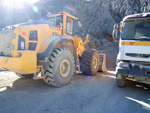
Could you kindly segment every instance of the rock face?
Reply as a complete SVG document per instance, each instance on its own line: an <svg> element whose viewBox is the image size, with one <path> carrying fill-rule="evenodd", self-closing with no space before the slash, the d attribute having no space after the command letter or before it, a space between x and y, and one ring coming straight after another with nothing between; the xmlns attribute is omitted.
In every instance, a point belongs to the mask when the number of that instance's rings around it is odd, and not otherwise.
<svg viewBox="0 0 150 113"><path fill-rule="evenodd" d="M28 20L26 19L31 17L32 19L32 13L34 13L32 9L30 4L25 3L15 2L13 0L9 0L11 2L8 2L8 0L4 0L0 0L0 28L2 28L9 25L20 23L27 21Z"/></svg>
<svg viewBox="0 0 150 113"><path fill-rule="evenodd" d="M80 22L81 22L82 28L81 26L80 32L82 32L90 34L100 40L105 38L107 40L112 41L111 32L112 34L112 29L114 24L120 22L124 16L131 14L138 13L146 12L150 12L150 0L39 0L41 1L32 5L25 3L19 3L21 4L16 3L10 4L8 5L5 0L1 0L0 3L0 12L1 10L0 17L0 28L4 27L8 25L14 24L22 22L25 22L30 19L40 19L40 14L38 9L43 8L46 12L51 11L53 15L54 14L56 13L65 11L73 15L78 17Z"/></svg>

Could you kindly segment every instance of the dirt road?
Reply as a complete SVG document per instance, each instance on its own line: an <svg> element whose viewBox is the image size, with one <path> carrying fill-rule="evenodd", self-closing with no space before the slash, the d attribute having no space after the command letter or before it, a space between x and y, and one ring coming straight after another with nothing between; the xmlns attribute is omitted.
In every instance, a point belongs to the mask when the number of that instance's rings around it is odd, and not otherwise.
<svg viewBox="0 0 150 113"><path fill-rule="evenodd" d="M115 77L113 71L108 73L102 74L104 73L98 73L98 75L90 77L81 75L75 75L72 82L68 85L64 87L58 88L52 87L45 84L43 80L39 80L35 81L31 79L21 79L11 72L0 72L0 113L150 113L150 89L148 86L144 86L138 83L133 82L128 80L127 86L122 89L117 87L115 83Z"/></svg>

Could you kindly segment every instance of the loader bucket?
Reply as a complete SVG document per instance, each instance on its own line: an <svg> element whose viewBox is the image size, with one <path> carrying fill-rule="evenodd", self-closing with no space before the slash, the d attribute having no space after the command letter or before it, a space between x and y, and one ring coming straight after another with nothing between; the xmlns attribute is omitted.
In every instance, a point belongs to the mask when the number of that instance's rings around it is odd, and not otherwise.
<svg viewBox="0 0 150 113"><path fill-rule="evenodd" d="M106 64L106 54L99 53L100 60L99 69L98 71L101 72L106 72L107 71Z"/></svg>

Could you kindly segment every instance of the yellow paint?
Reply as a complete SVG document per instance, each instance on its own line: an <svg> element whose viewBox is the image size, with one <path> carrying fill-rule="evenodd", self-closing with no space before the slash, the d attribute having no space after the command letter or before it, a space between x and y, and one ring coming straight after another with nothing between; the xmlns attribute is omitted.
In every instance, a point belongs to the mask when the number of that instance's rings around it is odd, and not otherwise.
<svg viewBox="0 0 150 113"><path fill-rule="evenodd" d="M77 20L79 19L75 17L65 12L64 12L66 15L76 20Z"/></svg>
<svg viewBox="0 0 150 113"><path fill-rule="evenodd" d="M66 23L67 25L66 20L67 20L66 17L67 19L66 14L64 14L63 17L63 35L66 35L66 25L67 27Z"/></svg>
<svg viewBox="0 0 150 113"><path fill-rule="evenodd" d="M76 20L78 20L78 18L73 16L74 15L71 15L65 12L59 12L61 13L49 16L47 17L49 18L62 15L66 15Z"/></svg>
<svg viewBox="0 0 150 113"><path fill-rule="evenodd" d="M39 41L30 41L30 40L27 42L37 43Z"/></svg>
<svg viewBox="0 0 150 113"><path fill-rule="evenodd" d="M81 38L74 38L74 42L76 50L77 56L81 56L82 54L85 50L84 44Z"/></svg>
<svg viewBox="0 0 150 113"><path fill-rule="evenodd" d="M122 45L135 46L150 46L150 42L121 42L121 46Z"/></svg>
<svg viewBox="0 0 150 113"><path fill-rule="evenodd" d="M77 56L81 56L84 51L86 50L84 46L86 44L89 42L89 34L88 36L87 34L86 39L84 43L83 42L81 38L74 38L74 42L76 50Z"/></svg>
<svg viewBox="0 0 150 113"><path fill-rule="evenodd" d="M0 57L0 68L3 69L9 70L14 72L24 74L34 73L38 70L36 70L37 66L37 61L36 52L34 51L15 51L15 54L21 53L23 55L20 57Z"/></svg>
<svg viewBox="0 0 150 113"><path fill-rule="evenodd" d="M122 31L122 27L123 21L121 21L120 24L120 33Z"/></svg>
<svg viewBox="0 0 150 113"><path fill-rule="evenodd" d="M123 22L132 21L136 21L134 20L138 21L141 21L150 20L150 19L146 18L140 18L134 19L136 18L132 19L127 19Z"/></svg>

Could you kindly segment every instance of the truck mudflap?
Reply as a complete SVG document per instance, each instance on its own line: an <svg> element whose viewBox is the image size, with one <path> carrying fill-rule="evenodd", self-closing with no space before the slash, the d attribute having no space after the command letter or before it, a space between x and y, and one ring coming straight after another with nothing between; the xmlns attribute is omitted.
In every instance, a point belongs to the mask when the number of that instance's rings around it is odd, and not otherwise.
<svg viewBox="0 0 150 113"><path fill-rule="evenodd" d="M18 55L19 53L20 57L14 57L0 56L0 69L12 71L16 73L23 74L28 74L35 73L37 69L37 60L36 51L15 51L14 54L17 55Z"/></svg>

